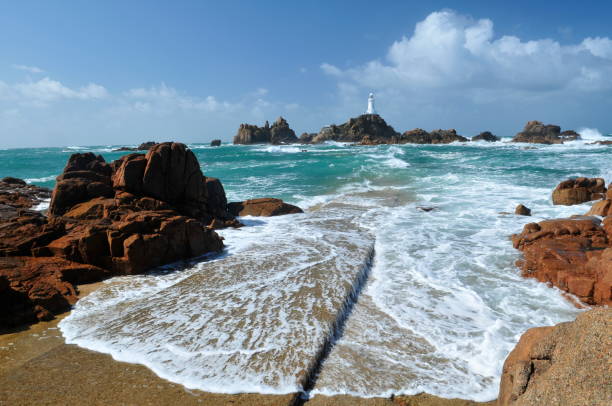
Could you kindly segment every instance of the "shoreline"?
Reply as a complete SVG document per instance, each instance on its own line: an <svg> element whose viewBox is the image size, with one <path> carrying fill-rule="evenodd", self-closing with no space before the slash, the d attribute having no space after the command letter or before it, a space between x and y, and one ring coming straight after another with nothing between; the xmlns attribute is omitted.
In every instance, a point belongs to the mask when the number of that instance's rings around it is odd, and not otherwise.
<svg viewBox="0 0 612 406"><path fill-rule="evenodd" d="M110 355L96 352L66 343L57 324L71 312L66 312L49 321L18 327L0 334L0 405L63 404L115 404L122 403L143 405L148 404L181 404L251 406L303 405L328 406L334 405L377 406L393 405L430 406L438 405L443 406L494 405L496 401L480 402L458 399L446 399L427 394L420 394L409 396L395 396L391 398L360 398L347 395L328 396L318 395L308 400L299 399L299 394L267 395L253 393L237 394L220 394L188 389L181 385L160 378L143 365L116 361ZM77 286L80 300L104 284L103 282Z"/></svg>

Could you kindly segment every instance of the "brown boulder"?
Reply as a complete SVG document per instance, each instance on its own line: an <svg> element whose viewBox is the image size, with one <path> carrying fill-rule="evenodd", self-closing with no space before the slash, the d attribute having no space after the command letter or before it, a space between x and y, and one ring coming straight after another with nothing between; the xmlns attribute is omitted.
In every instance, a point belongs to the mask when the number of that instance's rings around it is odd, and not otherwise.
<svg viewBox="0 0 612 406"><path fill-rule="evenodd" d="M58 219L49 220L39 212L21 210L15 216L0 219L0 257L5 256L22 256L39 255L41 250L51 241L61 236L64 232L64 223Z"/></svg>
<svg viewBox="0 0 612 406"><path fill-rule="evenodd" d="M531 216L531 210L525 206L521 204L520 204L516 207L515 212L516 215Z"/></svg>
<svg viewBox="0 0 612 406"><path fill-rule="evenodd" d="M612 310L605 308L591 310L579 315L575 321L559 324L553 327L543 327L531 329L524 333L519 342L504 363L498 400L499 406L546 405L571 406L600 406L609 405L612 398L612 386L609 382L610 376L609 362L612 345Z"/></svg>
<svg viewBox="0 0 612 406"><path fill-rule="evenodd" d="M553 204L558 205L571 205L583 203L589 201L603 198L606 192L605 181L601 178L589 178L581 177L574 179L569 179L562 182L556 187L552 193Z"/></svg>
<svg viewBox="0 0 612 406"><path fill-rule="evenodd" d="M271 198L260 198L258 199L253 199L240 202L233 202L228 204L228 211L235 216L275 216L289 214L303 213L303 210L296 206L286 203L279 199Z"/></svg>
<svg viewBox="0 0 612 406"><path fill-rule="evenodd" d="M79 264L55 257L34 258L30 257L6 257L0 259L0 327L4 328L17 325L52 319L53 315L69 310L70 306L76 302L77 298L74 284L94 282L108 276L108 272L95 266Z"/></svg>
<svg viewBox="0 0 612 406"><path fill-rule="evenodd" d="M33 185L29 185L21 179L9 177L5 177L0 182L0 203L3 207L0 210L0 218L13 217L17 215L17 209L26 209L34 207L43 201L51 197L51 192L48 188L40 187Z"/></svg>

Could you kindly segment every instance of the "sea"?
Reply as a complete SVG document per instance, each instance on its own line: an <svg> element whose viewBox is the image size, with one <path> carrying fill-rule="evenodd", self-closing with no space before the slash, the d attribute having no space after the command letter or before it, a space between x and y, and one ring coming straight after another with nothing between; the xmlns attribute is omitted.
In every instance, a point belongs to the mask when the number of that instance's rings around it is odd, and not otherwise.
<svg viewBox="0 0 612 406"><path fill-rule="evenodd" d="M612 146L592 145L593 140L611 139L592 129L581 130L584 140L558 145L517 144L504 137L500 142L455 143L446 145L398 145L360 146L331 142L319 145L250 146L190 144L205 175L221 179L230 202L260 197L276 197L303 208L305 213L273 217L243 217L244 228L220 230L226 246L223 253L165 266L143 275L115 277L79 302L59 326L67 342L111 355L117 360L142 364L163 378L192 389L224 393L252 392L278 394L305 391L307 396L345 394L368 397L424 393L482 401L496 398L503 362L526 329L572 320L580 311L555 288L521 276L515 263L521 256L508 239L527 223L585 213L591 205L553 206L550 192L560 181L574 176L600 177L612 182ZM59 148L0 149L0 176L18 176L30 183L51 188L71 153L95 152L110 162L126 153L112 151L119 146L71 146ZM532 209L531 218L512 214L519 203Z"/></svg>

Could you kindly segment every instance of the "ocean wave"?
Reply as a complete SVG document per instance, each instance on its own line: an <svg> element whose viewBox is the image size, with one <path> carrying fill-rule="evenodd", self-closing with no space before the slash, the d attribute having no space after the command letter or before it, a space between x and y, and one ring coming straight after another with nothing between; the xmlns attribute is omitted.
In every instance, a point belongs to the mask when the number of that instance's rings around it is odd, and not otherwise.
<svg viewBox="0 0 612 406"><path fill-rule="evenodd" d="M47 176L38 178L28 178L24 179L25 182L29 184L42 183L47 182L54 181L58 175L51 175Z"/></svg>

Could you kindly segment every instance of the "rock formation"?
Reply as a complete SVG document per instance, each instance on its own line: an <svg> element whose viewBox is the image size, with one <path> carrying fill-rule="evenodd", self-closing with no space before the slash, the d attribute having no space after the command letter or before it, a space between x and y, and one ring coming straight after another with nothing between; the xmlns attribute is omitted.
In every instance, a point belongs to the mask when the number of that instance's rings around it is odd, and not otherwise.
<svg viewBox="0 0 612 406"><path fill-rule="evenodd" d="M560 127L556 125L545 125L541 122L537 121L530 121L525 126L522 132L517 133L512 142L536 143L545 144L562 144L566 141L571 141L580 139L580 135L574 131L570 130L562 132L560 131Z"/></svg>
<svg viewBox="0 0 612 406"><path fill-rule="evenodd" d="M580 315L572 322L562 323L552 327L533 328L524 333L519 342L504 363L498 400L498 406L547 405L580 406L584 405L595 406L609 405L612 398L612 385L610 385L610 350L612 346L612 310L604 308L589 311Z"/></svg>
<svg viewBox="0 0 612 406"><path fill-rule="evenodd" d="M381 116L377 114L365 114L358 117L349 119L347 122L341 125L333 125L322 128L320 132L312 138L311 142L316 144L326 141L348 142L359 143L363 141L366 136L372 142L389 144L396 143L399 135L391 126L389 126Z"/></svg>
<svg viewBox="0 0 612 406"><path fill-rule="evenodd" d="M441 129L435 130L429 133L427 131L420 129L414 129L403 133L399 139L399 143L428 144L446 144L454 142L465 142L470 141L466 138L457 134L455 129L443 130Z"/></svg>
<svg viewBox="0 0 612 406"><path fill-rule="evenodd" d="M259 127L255 125L245 124L241 124L237 133L233 141L234 144L259 144L268 143L277 145L278 144L294 143L299 141L294 132L289 126L287 122L283 117L280 117L270 126L267 120L263 127Z"/></svg>
<svg viewBox="0 0 612 406"><path fill-rule="evenodd" d="M493 142L500 141L500 138L494 135L490 132L489 131L485 131L473 137L472 137L471 141L480 141Z"/></svg>
<svg viewBox="0 0 612 406"><path fill-rule="evenodd" d="M221 146L221 141L220 139L216 139L211 141L210 146L216 147Z"/></svg>
<svg viewBox="0 0 612 406"><path fill-rule="evenodd" d="M604 197L606 190L604 179L600 178L589 178L581 177L579 178L566 180L562 182L556 187L552 193L553 204L558 205L572 205L600 199Z"/></svg>
<svg viewBox="0 0 612 406"><path fill-rule="evenodd" d="M512 236L513 246L523 252L524 258L517 262L524 275L555 286L578 297L578 299L587 304L608 305L612 304L612 239L612 217L606 217L603 222L595 217L579 217L549 220L538 223L528 223L521 233Z"/></svg>

